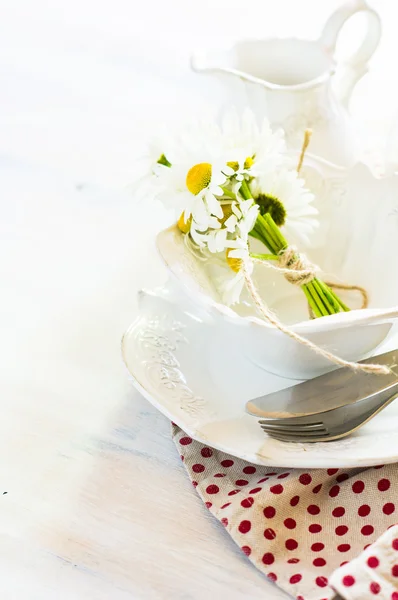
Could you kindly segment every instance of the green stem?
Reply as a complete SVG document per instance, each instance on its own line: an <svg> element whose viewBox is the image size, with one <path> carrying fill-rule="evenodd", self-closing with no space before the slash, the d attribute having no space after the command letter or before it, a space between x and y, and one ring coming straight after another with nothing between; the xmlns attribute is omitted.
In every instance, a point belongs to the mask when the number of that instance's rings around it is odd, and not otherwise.
<svg viewBox="0 0 398 600"><path fill-rule="evenodd" d="M280 246L277 238L262 215L258 215L256 223L256 226L261 232L264 237L264 240L269 240L269 243L265 243L271 251L276 254L279 254Z"/></svg>
<svg viewBox="0 0 398 600"><path fill-rule="evenodd" d="M243 180L240 188L240 192L245 200L251 199L253 198L249 185L246 180Z"/></svg>
<svg viewBox="0 0 398 600"><path fill-rule="evenodd" d="M288 247L288 243L286 239L281 232L278 226L277 226L269 213L267 213L262 217L266 222L278 244L279 248L279 252L280 252Z"/></svg>
<svg viewBox="0 0 398 600"><path fill-rule="evenodd" d="M344 312L350 312L351 309L342 301L340 297L336 295L334 291L329 288L330 290L330 292L336 300L340 305Z"/></svg>
<svg viewBox="0 0 398 600"><path fill-rule="evenodd" d="M310 293L308 289L306 284L301 286L302 289L305 295L313 313L316 317L321 317L323 316L321 312L319 310Z"/></svg>
<svg viewBox="0 0 398 600"><path fill-rule="evenodd" d="M340 303L339 299L333 292L323 281L319 280L318 281L318 282L328 300L331 305L333 310L331 314L334 314L340 312L344 310L341 304Z"/></svg>
<svg viewBox="0 0 398 600"><path fill-rule="evenodd" d="M262 254L250 253L250 257L261 260L278 260L278 258L276 255L272 254Z"/></svg>
<svg viewBox="0 0 398 600"><path fill-rule="evenodd" d="M318 308L321 314L321 316L327 316L327 312L325 307L322 302L313 283L313 281L309 282L311 283L306 284L307 288Z"/></svg>
<svg viewBox="0 0 398 600"><path fill-rule="evenodd" d="M330 303L325 292L325 290L324 286L322 286L320 281L316 278L314 278L313 283L316 290L326 309L328 315L333 314L336 312L333 307Z"/></svg>
<svg viewBox="0 0 398 600"><path fill-rule="evenodd" d="M257 232L255 228L253 228L249 233L250 236L258 240L263 243L264 243L262 236Z"/></svg>
<svg viewBox="0 0 398 600"><path fill-rule="evenodd" d="M225 195L235 200L236 200L236 195L230 190L224 186L220 186L223 191L224 195Z"/></svg>
<svg viewBox="0 0 398 600"><path fill-rule="evenodd" d="M325 283L315 277L310 283L301 286L305 294L312 311L316 317L324 316L350 310L330 288ZM283 235L270 214L266 213L263 215L259 214L253 229L251 235L265 244L272 254L252 254L253 257L265 260L275 260L289 245L286 239ZM245 201L253 197L248 182L245 180L241 183L240 192Z"/></svg>

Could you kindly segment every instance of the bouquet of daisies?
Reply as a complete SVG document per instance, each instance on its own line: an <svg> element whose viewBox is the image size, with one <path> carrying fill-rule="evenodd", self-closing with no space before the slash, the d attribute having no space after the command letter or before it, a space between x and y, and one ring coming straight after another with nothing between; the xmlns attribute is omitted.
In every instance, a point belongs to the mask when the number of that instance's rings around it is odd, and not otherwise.
<svg viewBox="0 0 398 600"><path fill-rule="evenodd" d="M260 262L282 273L291 284L301 286L309 305L312 316L319 317L349 310L332 289L316 276L316 269L297 248L289 243L290 236L304 245L309 243L311 235L318 225L317 210L313 205L314 197L299 174L310 133L305 135L301 156L295 158L295 165L287 151L282 131L273 131L265 118L260 128L252 112L246 109L241 118L235 111L229 111L219 124L202 122L187 127L171 139L167 137L152 148L152 161L150 165L150 175L156 196L167 206L177 209L177 224L193 251L210 260L216 257L228 266L230 275L222 284L223 301L229 305L239 302L245 283L251 294L255 293L251 277L254 262ZM261 253L251 251L250 238L258 239L264 246Z"/></svg>

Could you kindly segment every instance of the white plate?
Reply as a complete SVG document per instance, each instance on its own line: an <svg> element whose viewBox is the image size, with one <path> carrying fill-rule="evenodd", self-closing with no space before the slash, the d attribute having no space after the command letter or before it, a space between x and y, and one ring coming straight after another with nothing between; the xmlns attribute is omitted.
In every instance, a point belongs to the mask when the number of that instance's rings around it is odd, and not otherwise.
<svg viewBox="0 0 398 600"><path fill-rule="evenodd" d="M123 357L136 388L159 410L183 429L188 435L217 449L254 463L278 467L315 468L368 466L398 461L398 402L394 403L351 437L333 442L312 444L279 442L266 436L255 419L245 413L246 400L298 383L268 373L251 362L236 344L232 344L227 332L218 329L205 313L201 314L181 296L176 297L170 285L152 292L141 292L139 314L123 337L122 346ZM398 337L396 333L379 352L398 347Z"/></svg>

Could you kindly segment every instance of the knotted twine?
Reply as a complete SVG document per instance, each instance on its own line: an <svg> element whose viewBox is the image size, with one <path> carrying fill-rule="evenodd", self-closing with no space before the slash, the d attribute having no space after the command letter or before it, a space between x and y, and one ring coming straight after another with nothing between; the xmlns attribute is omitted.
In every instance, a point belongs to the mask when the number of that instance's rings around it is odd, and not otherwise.
<svg viewBox="0 0 398 600"><path fill-rule="evenodd" d="M250 273L252 269L249 262L242 261L242 270L247 288L257 308L265 320L292 339L333 363L342 367L347 367L356 372L364 372L376 374L391 374L391 369L386 366L375 364L362 364L346 360L317 345L306 338L296 333L289 327L283 324L262 300L255 286ZM310 262L304 254L300 254L294 246L289 246L280 253L278 266L253 257L252 261L267 265L267 267L284 274L285 278L292 284L301 286L309 283L315 278L318 268ZM303 163L305 154L311 139L312 130L306 129L304 133L304 139L297 167L297 173L300 173ZM363 298L363 304L367 305L368 300L366 291L358 286L350 286L342 284L331 284L336 288L361 291Z"/></svg>
<svg viewBox="0 0 398 600"><path fill-rule="evenodd" d="M347 367L356 372L364 372L376 374L390 374L391 370L387 366L375 364L361 364L356 362L348 361L319 346L313 342L297 333L287 326L283 324L269 308L265 304L262 300L256 288L250 273L251 269L248 261L242 261L242 270L247 288L257 308L267 322L292 339L333 363L342 367ZM256 258L254 262L260 262L279 272L283 272L290 282L296 285L302 285L311 281L315 276L316 267L310 263L303 255L299 255L294 247L290 247L281 254L282 262L280 267L266 263ZM287 251L288 258L283 258Z"/></svg>

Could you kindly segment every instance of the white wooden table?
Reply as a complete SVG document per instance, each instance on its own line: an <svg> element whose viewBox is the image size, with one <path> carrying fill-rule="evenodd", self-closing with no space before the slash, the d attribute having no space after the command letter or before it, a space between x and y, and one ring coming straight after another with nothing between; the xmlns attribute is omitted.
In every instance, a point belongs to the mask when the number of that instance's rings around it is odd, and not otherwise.
<svg viewBox="0 0 398 600"><path fill-rule="evenodd" d="M257 36L289 32L301 22L300 35L316 35L325 17L338 2L305 1L306 10L293 0L269 4L273 19L252 19L265 0L252 1L250 15L239 2L186 1L77 0L61 1L2 0L0 27L0 105L1 293L0 298L2 384L0 431L0 591L9 599L123 599L285 598L255 570L197 498L170 438L169 423L131 387L120 360L119 339L135 314L137 288L157 284L165 275L153 249L153 235L165 216L133 201L127 189L134 159L143 152L148 126L170 114L211 102L213 95L186 68L189 48L224 37L234 38L242 30ZM394 104L375 85L389 80L381 67L362 89L388 112ZM286 7L293 12L288 24L283 21ZM311 22L302 15L313 9ZM380 56L390 56L388 43ZM224 17L222 34L218 22Z"/></svg>

